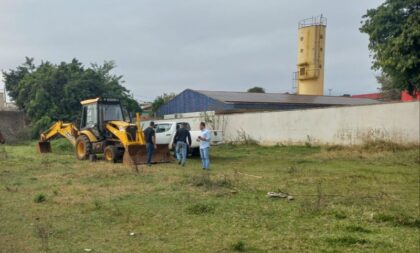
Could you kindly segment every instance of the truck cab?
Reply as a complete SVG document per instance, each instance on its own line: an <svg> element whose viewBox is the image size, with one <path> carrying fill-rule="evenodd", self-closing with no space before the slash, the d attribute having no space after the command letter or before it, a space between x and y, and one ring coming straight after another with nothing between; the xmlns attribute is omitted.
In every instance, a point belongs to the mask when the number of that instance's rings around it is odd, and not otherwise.
<svg viewBox="0 0 420 253"><path fill-rule="evenodd" d="M201 134L201 130L191 130L191 125L187 122L163 121L155 122L155 126L156 140L157 144L167 144L169 149L173 149L173 144L175 135L181 124L183 124L190 131L192 142L190 153L191 152L198 155L199 143L197 139ZM222 131L214 130L210 130L211 135L212 137L211 141L211 145L217 145L223 143L223 135Z"/></svg>
<svg viewBox="0 0 420 253"><path fill-rule="evenodd" d="M156 134L156 138L157 144L165 144L172 143L173 141L174 136L177 130L180 128L181 124L185 124L187 130L191 131L191 128L189 124L184 122L163 122L161 123L156 123L155 130Z"/></svg>

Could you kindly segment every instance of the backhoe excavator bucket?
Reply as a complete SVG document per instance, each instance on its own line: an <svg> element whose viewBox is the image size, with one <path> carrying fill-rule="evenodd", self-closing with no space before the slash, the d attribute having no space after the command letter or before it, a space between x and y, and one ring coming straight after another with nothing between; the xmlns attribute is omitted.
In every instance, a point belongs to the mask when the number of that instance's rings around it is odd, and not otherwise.
<svg viewBox="0 0 420 253"><path fill-rule="evenodd" d="M51 153L51 143L47 141L39 141L37 144L37 149L39 153Z"/></svg>
<svg viewBox="0 0 420 253"><path fill-rule="evenodd" d="M123 159L123 163L126 165L134 165L145 164L147 161L147 154L146 145L134 144L130 144L127 148L124 153ZM153 163L157 163L170 162L172 159L168 147L168 145L163 144L159 144L155 150L153 151L152 162Z"/></svg>

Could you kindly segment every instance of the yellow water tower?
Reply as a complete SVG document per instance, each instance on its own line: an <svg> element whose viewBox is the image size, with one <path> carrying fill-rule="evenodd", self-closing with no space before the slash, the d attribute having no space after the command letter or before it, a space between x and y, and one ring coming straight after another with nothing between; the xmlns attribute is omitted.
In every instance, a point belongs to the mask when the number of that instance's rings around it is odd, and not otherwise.
<svg viewBox="0 0 420 253"><path fill-rule="evenodd" d="M321 14L321 16L305 19L299 22L299 27L297 67L296 77L297 83L297 94L302 95L324 95L324 64L326 29L326 19Z"/></svg>

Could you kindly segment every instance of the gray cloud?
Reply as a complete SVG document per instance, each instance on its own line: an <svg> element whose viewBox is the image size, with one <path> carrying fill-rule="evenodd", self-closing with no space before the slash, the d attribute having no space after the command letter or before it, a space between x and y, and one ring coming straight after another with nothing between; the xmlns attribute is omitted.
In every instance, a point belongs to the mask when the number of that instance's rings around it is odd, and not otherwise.
<svg viewBox="0 0 420 253"><path fill-rule="evenodd" d="M323 0L315 1L305 0L297 1L263 0L176 0L170 1L156 0L128 1L81 0L67 1L43 0L0 1L0 69L14 68L22 62L25 56L35 57L37 61L48 60L53 62L68 61L73 58L77 58L87 65L92 62L100 63L106 60L115 60L118 66L114 73L123 75L127 86L137 98L149 100L164 92L180 92L186 88L220 90L244 90L257 84L272 92L292 91L291 73L295 71L297 48L297 22L301 19L323 13L328 19L326 55L326 90L333 89L333 94L375 92L378 86L370 66L367 36L358 31L361 18L368 8L373 8L381 4L380 0L331 1Z"/></svg>

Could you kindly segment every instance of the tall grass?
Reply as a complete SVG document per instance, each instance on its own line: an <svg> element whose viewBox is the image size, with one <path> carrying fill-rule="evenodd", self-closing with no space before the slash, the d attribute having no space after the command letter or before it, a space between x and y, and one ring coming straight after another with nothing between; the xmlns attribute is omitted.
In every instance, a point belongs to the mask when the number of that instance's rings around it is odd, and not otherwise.
<svg viewBox="0 0 420 253"><path fill-rule="evenodd" d="M185 168L174 164L157 164L138 173L120 164L111 164L100 161L93 163L75 160L72 147L64 140L53 142L53 154L37 155L34 145L6 146L8 158L0 161L0 252L83 252L87 248L95 252L274 252L418 252L418 232L420 228L418 181L418 147L380 146L376 145L353 147L322 147L290 146L262 147L255 145L228 145L215 147L211 151L211 171L201 171L199 159L190 159ZM281 191L294 195L294 201L276 200L265 197L268 191Z"/></svg>

